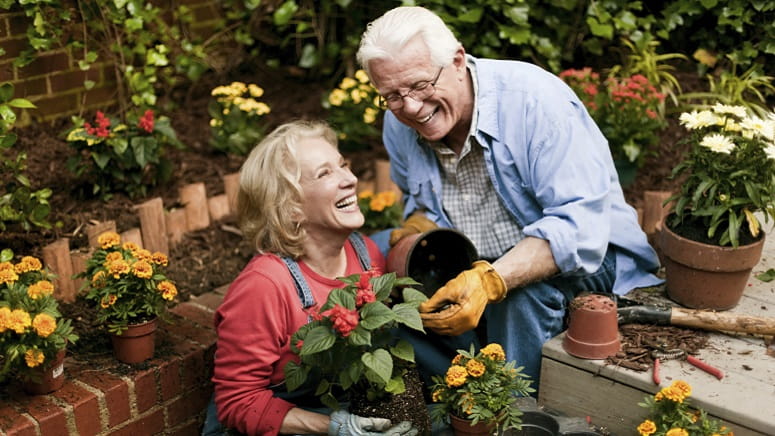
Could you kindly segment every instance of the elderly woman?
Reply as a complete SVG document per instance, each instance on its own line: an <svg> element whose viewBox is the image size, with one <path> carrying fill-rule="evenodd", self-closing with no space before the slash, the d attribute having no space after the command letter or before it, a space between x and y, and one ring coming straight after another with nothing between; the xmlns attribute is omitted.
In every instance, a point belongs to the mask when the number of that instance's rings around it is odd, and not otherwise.
<svg viewBox="0 0 775 436"><path fill-rule="evenodd" d="M289 348L290 336L310 320L306 308L325 303L330 290L345 285L336 278L363 272L371 268L384 270L384 258L373 241L354 232L365 223L356 196L357 179L337 149L336 135L327 125L317 122L296 121L279 126L254 148L241 169L238 199L238 215L243 234L253 242L258 252L231 285L214 318L218 336L213 379L218 420L226 427L247 435L288 433L345 435L380 434L417 434L407 422L393 426L389 420L356 416L342 410L329 414L319 412L322 406L314 404L315 395L291 395L285 389L283 368L288 361L297 358ZM205 427L205 434L212 434L213 419L211 414Z"/></svg>

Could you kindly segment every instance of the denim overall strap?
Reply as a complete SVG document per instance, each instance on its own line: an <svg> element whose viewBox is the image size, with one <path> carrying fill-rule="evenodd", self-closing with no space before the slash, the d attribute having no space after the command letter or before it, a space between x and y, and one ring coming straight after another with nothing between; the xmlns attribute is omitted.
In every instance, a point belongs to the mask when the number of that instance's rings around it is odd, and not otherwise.
<svg viewBox="0 0 775 436"><path fill-rule="evenodd" d="M301 271L297 262L289 257L282 257L282 259L288 268L294 281L295 286L303 308L306 309L315 305L315 301L310 288ZM308 315L308 322L312 321L311 315Z"/></svg>
<svg viewBox="0 0 775 436"><path fill-rule="evenodd" d="M355 232L350 235L349 240L355 251L361 265L364 271L371 268L371 262L367 247L364 238L359 232Z"/></svg>

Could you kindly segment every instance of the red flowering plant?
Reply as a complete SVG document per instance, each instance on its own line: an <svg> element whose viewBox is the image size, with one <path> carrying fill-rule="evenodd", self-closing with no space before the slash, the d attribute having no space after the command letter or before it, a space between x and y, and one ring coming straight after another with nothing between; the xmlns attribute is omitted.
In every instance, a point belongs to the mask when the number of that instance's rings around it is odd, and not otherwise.
<svg viewBox="0 0 775 436"><path fill-rule="evenodd" d="M599 74L588 67L581 69L569 69L560 73L559 77L570 86L581 100L609 143L613 158L618 161L634 163L637 168L641 166L645 158L652 150L658 139L658 132L666 126L666 122L660 113L660 108L665 98L649 81L645 76L638 74L627 77L610 76L602 81Z"/></svg>
<svg viewBox="0 0 775 436"><path fill-rule="evenodd" d="M346 286L332 290L322 307L314 307L309 310L312 321L299 329L291 338L291 350L299 356L299 362L291 361L284 367L288 391L293 391L305 384L315 386L315 395L319 396L322 403L336 411L339 407L335 393L355 389L365 393L370 400L404 392L406 388L402 377L414 362L414 349L407 341L397 339L395 329L402 326L424 332L417 306L428 298L412 286L419 284L410 278L397 278L394 272L381 275L373 269L365 273L339 278ZM393 301L395 295L392 291L401 287L402 302Z"/></svg>
<svg viewBox="0 0 775 436"><path fill-rule="evenodd" d="M67 161L67 168L92 188L84 194L101 196L107 199L115 192L123 192L133 197L145 195L149 186L153 186L168 179L171 173L171 165L163 157L166 145L183 148L167 117L157 117L152 109L147 109L141 115L133 114L128 115L126 124L108 117L101 111L96 111L95 117L91 122L78 117L73 117L74 126L66 132L66 140L77 153Z"/></svg>
<svg viewBox="0 0 775 436"><path fill-rule="evenodd" d="M35 381L36 370L51 364L59 352L64 349L67 343L74 343L79 338L73 332L70 320L62 317L58 309L58 303L53 294L54 288L52 275L42 267L40 260L31 256L25 256L15 263L13 253L9 248L0 252L0 381L11 375Z"/></svg>

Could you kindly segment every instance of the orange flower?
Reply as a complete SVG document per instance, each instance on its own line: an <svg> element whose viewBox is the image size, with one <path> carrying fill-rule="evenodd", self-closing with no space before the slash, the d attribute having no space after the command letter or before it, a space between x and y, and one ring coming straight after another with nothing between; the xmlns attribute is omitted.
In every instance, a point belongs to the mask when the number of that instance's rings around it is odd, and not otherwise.
<svg viewBox="0 0 775 436"><path fill-rule="evenodd" d="M105 309L113 305L117 300L117 296L113 294L110 294L110 295L103 297L100 302L100 306L104 309Z"/></svg>
<svg viewBox="0 0 775 436"><path fill-rule="evenodd" d="M467 371L465 367L458 365L451 365L446 374L446 382L449 387L455 387L463 385L466 381L467 377Z"/></svg>
<svg viewBox="0 0 775 436"><path fill-rule="evenodd" d="M472 359L467 362L466 367L467 373L473 377L478 377L482 376L485 372L486 368L482 363L474 359Z"/></svg>
<svg viewBox="0 0 775 436"><path fill-rule="evenodd" d="M106 255L105 260L105 264L107 265L111 263L112 262L119 260L123 260L123 256L121 252L117 251L113 252L111 252Z"/></svg>
<svg viewBox="0 0 775 436"><path fill-rule="evenodd" d="M685 429L681 428L670 428L672 429L668 430L665 436L689 436L688 432Z"/></svg>
<svg viewBox="0 0 775 436"><path fill-rule="evenodd" d="M500 361L505 360L505 353L501 345L496 343L492 343L484 347L481 351L483 355L488 357L493 360Z"/></svg>
<svg viewBox="0 0 775 436"><path fill-rule="evenodd" d="M152 261L156 264L167 267L168 263L168 259L166 255L160 252L154 252L152 255Z"/></svg>
<svg viewBox="0 0 775 436"><path fill-rule="evenodd" d="M140 248L136 243L130 241L126 241L122 246L123 249L134 253L136 251Z"/></svg>
<svg viewBox="0 0 775 436"><path fill-rule="evenodd" d="M30 315L26 311L19 309L15 309L10 312L10 317L7 328L14 331L18 334L23 334L27 327L31 326L31 319Z"/></svg>
<svg viewBox="0 0 775 436"><path fill-rule="evenodd" d="M10 327L11 319L11 310L7 307L0 307L0 333L5 332Z"/></svg>
<svg viewBox="0 0 775 436"><path fill-rule="evenodd" d="M45 358L44 353L37 349L28 349L25 353L25 361L28 367L32 368L37 366L44 362Z"/></svg>
<svg viewBox="0 0 775 436"><path fill-rule="evenodd" d="M6 283L11 284L18 280L18 276L13 265L9 262L2 262L0 265L0 284Z"/></svg>
<svg viewBox="0 0 775 436"><path fill-rule="evenodd" d="M657 428L654 422L650 420L645 420L636 428L640 436L648 436L656 432Z"/></svg>
<svg viewBox="0 0 775 436"><path fill-rule="evenodd" d="M39 313L41 314L36 315L32 322L32 326L35 330L38 336L45 338L49 336L56 328L56 320L49 315L44 313Z"/></svg>
<svg viewBox="0 0 775 436"><path fill-rule="evenodd" d="M50 281L46 280L41 280L29 286L27 290L27 295L34 300L38 299L38 298L47 296L52 294L54 289L53 285Z"/></svg>
<svg viewBox="0 0 775 436"><path fill-rule="evenodd" d="M136 262L132 265L132 271L134 275L140 278L144 279L148 279L152 277L153 273L153 269L151 265L145 261L141 260Z"/></svg>
<svg viewBox="0 0 775 436"><path fill-rule="evenodd" d="M121 240L120 235L115 232L105 232L98 236L98 243L102 249L107 249L119 245Z"/></svg>
<svg viewBox="0 0 775 436"><path fill-rule="evenodd" d="M675 389L677 389L683 394L684 398L688 397L691 395L692 391L691 386L686 382L682 380L676 380L670 385Z"/></svg>
<svg viewBox="0 0 775 436"><path fill-rule="evenodd" d="M161 282L157 285L157 289L162 293L162 297L166 300L171 301L174 299L178 292L176 286L171 282L166 280Z"/></svg>
<svg viewBox="0 0 775 436"><path fill-rule="evenodd" d="M24 256L20 262L14 267L17 274L21 274L32 271L39 271L42 269L42 265L40 261L36 258L31 256Z"/></svg>
<svg viewBox="0 0 775 436"><path fill-rule="evenodd" d="M126 261L122 260L112 261L108 266L109 273L116 279L120 278L121 274L127 274L130 270L130 266Z"/></svg>

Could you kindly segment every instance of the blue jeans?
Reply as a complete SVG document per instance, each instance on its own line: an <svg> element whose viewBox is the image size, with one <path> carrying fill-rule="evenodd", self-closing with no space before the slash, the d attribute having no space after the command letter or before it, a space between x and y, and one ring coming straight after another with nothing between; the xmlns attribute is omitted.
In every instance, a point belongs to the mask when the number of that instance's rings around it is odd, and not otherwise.
<svg viewBox="0 0 775 436"><path fill-rule="evenodd" d="M424 381L429 386L431 375L444 375L458 349L468 350L473 343L478 351L481 345L480 338L487 343L502 344L508 361L515 360L518 366L524 366L523 372L533 380L531 386L537 390L533 395L537 396L540 379L541 349L544 343L564 330L567 324L566 313L570 301L582 292L597 293L611 293L616 275L616 265L615 252L610 247L601 266L596 272L582 277L557 277L510 291L506 299L499 303L488 305L478 328L479 336L473 330L456 337L442 336L429 331L427 335L405 329L401 330L400 335L414 346L416 359Z"/></svg>

